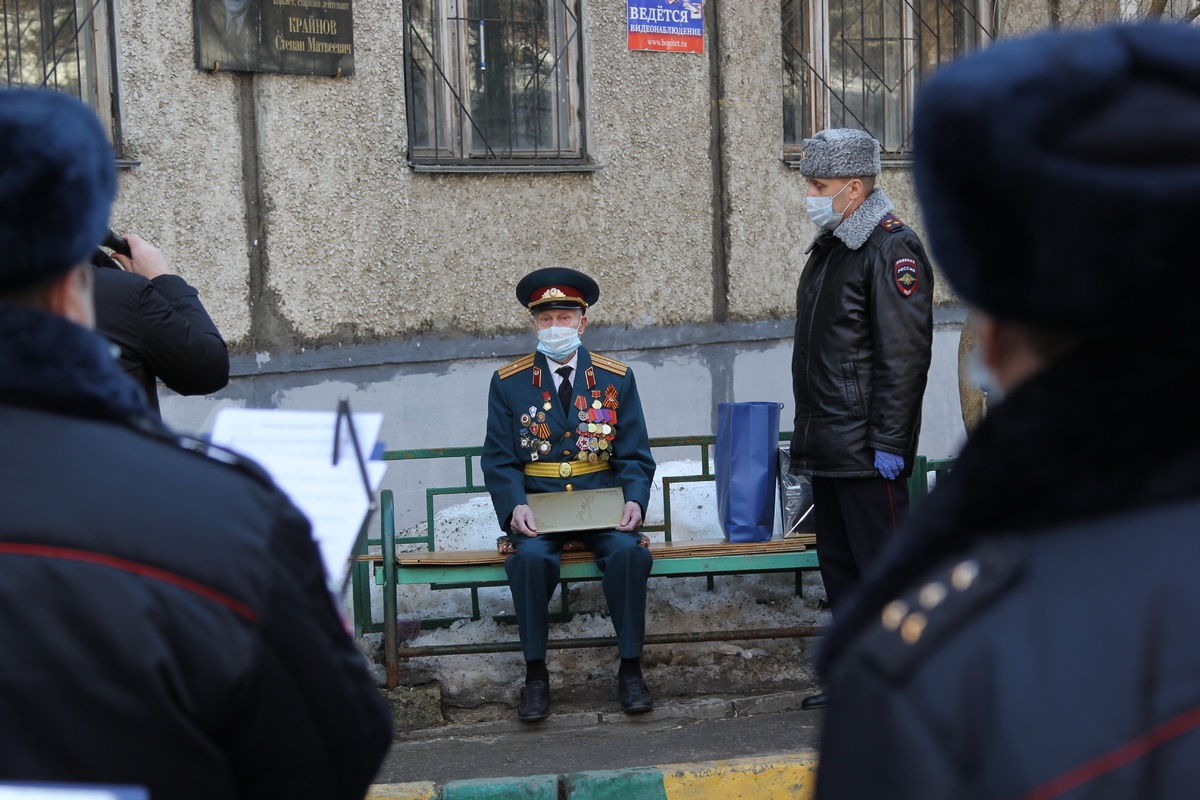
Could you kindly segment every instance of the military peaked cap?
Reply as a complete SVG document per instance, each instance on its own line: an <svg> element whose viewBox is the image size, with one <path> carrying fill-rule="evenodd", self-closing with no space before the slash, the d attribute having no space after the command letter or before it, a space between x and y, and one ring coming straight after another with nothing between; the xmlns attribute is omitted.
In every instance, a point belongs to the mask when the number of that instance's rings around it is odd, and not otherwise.
<svg viewBox="0 0 1200 800"><path fill-rule="evenodd" d="M564 267L550 267L533 271L520 280L516 288L517 299L531 311L554 308L581 308L585 310L596 303L599 297L599 287L593 279L578 271Z"/></svg>

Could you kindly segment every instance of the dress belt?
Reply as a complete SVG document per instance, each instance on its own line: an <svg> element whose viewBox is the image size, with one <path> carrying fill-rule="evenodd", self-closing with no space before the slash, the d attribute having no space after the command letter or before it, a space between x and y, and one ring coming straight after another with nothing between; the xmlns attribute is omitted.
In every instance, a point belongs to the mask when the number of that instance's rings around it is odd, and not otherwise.
<svg viewBox="0 0 1200 800"><path fill-rule="evenodd" d="M551 478L566 478L598 472L610 469L609 462L604 461L596 462L567 461L561 462L550 462L538 461L525 464L523 469L525 475L536 477Z"/></svg>

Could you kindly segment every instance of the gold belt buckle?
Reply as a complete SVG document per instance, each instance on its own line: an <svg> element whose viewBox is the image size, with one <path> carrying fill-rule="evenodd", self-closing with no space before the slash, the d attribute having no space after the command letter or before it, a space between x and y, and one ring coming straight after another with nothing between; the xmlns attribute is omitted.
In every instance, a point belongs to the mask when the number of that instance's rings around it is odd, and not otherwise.
<svg viewBox="0 0 1200 800"><path fill-rule="evenodd" d="M572 463L564 461L560 463L558 470L559 476L564 479L571 477L573 470Z"/></svg>

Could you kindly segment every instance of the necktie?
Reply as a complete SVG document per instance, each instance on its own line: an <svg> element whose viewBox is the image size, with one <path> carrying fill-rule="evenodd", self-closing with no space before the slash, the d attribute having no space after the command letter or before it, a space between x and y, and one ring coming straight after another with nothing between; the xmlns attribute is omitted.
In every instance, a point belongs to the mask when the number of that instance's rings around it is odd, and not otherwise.
<svg viewBox="0 0 1200 800"><path fill-rule="evenodd" d="M555 371L562 377L558 390L558 395L564 414L569 414L570 403L572 395L572 387L570 377L572 370L571 366L564 366Z"/></svg>

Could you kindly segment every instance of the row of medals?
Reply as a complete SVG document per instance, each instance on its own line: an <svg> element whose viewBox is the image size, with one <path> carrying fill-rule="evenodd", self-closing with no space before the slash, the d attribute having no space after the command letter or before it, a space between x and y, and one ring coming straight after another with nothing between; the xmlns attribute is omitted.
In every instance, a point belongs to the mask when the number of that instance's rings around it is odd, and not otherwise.
<svg viewBox="0 0 1200 800"><path fill-rule="evenodd" d="M579 450L576 460L589 462L608 461L611 456L611 444L616 434L616 410L603 408L599 399L592 402L592 407L578 410L578 417L581 421L577 429L579 436L576 443ZM532 449L544 456L552 452L553 446L548 438L549 434L545 412L551 409L548 401L543 407L544 411L539 411L532 405L520 419L523 427L520 444L523 449Z"/></svg>

